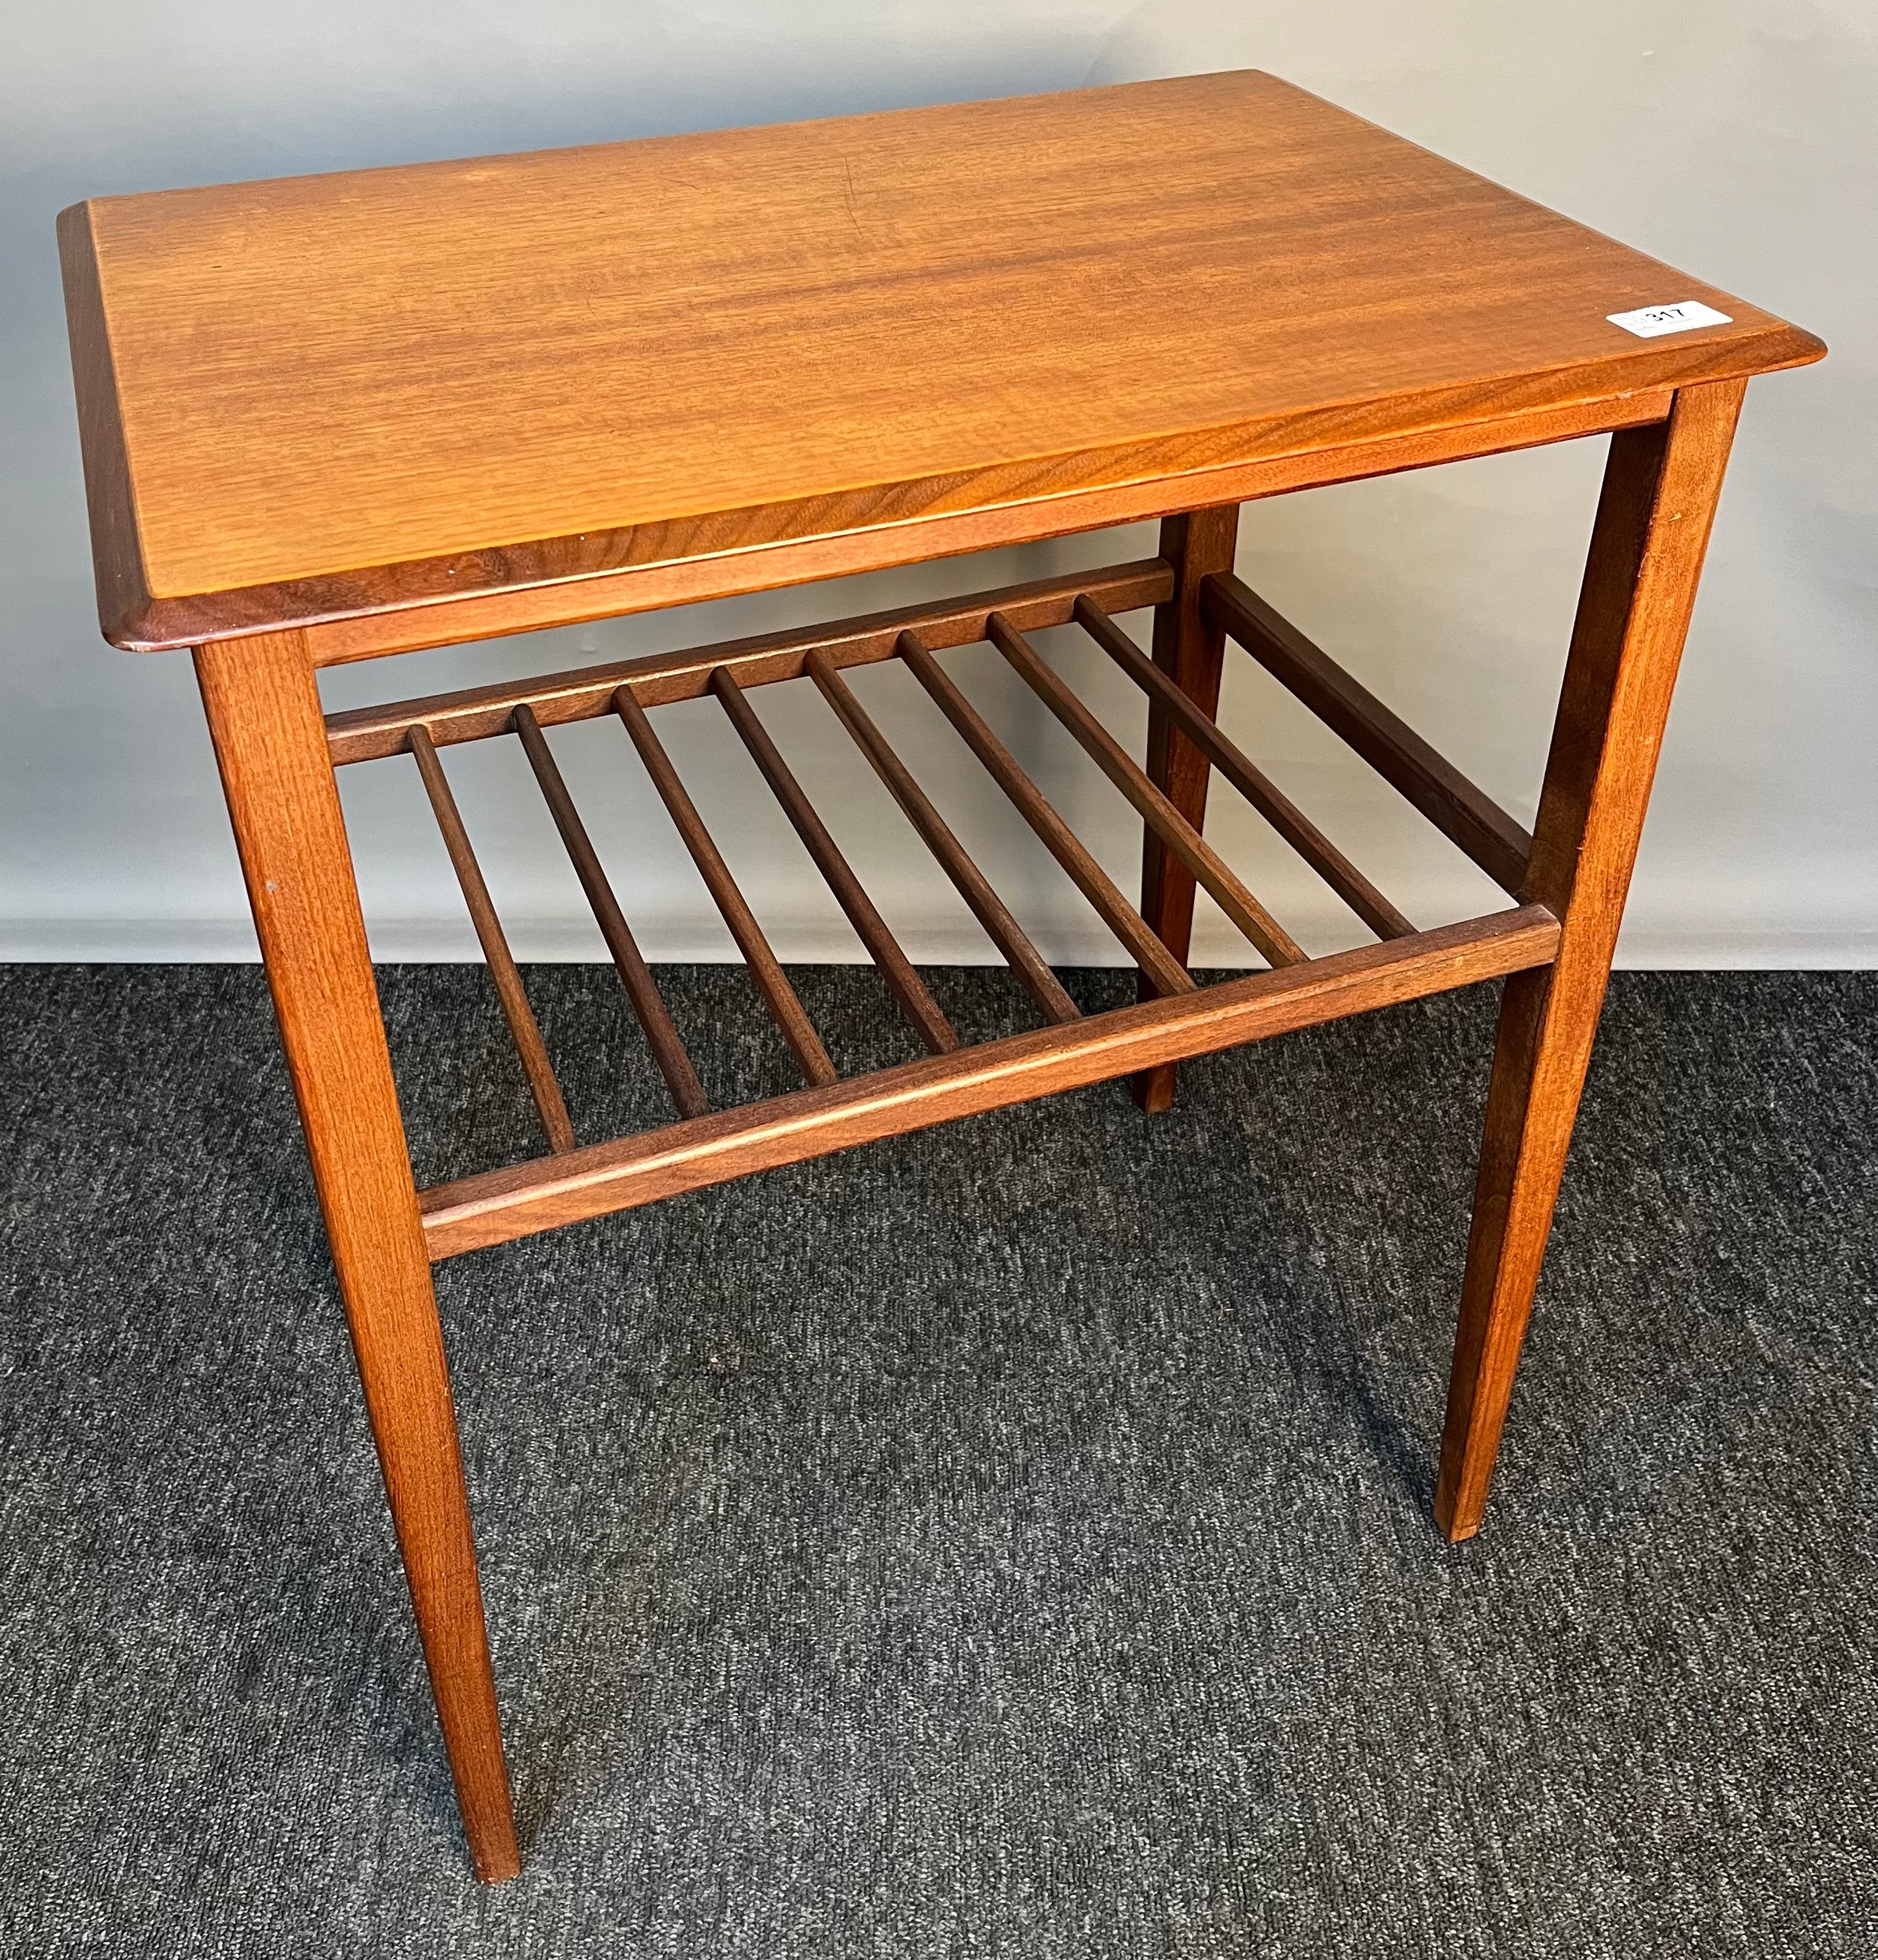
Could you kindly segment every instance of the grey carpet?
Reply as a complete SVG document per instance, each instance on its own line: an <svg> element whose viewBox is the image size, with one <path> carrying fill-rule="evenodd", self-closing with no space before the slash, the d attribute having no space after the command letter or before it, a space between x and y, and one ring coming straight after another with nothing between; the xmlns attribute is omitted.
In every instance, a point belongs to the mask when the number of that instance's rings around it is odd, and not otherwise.
<svg viewBox="0 0 1878 1960"><path fill-rule="evenodd" d="M1878 1941L1874 1236L1875 976L1622 977L1614 991L1485 1535L1456 1551L1436 1538L1427 1507L1491 1021L1491 991L1394 1010L1190 1067L1175 1112L1150 1124L1110 1086L448 1263L440 1272L527 1859L521 1879L493 1892L470 1884L261 979L253 969L39 968L1 973L5 1457L0 1462L0 1908L8 1954L495 1955L1861 1955ZM428 1179L534 1150L526 1104L479 972L413 968L384 976L420 1174ZM578 1124L591 1137L661 1114L610 972L559 968L530 975ZM667 975L719 1098L788 1086L786 1061L734 971ZM811 971L804 994L844 1067L909 1053L871 975ZM941 997L975 1033L1024 1020L1001 978L946 972ZM1083 975L1087 1000L1117 998L1117 975Z"/></svg>

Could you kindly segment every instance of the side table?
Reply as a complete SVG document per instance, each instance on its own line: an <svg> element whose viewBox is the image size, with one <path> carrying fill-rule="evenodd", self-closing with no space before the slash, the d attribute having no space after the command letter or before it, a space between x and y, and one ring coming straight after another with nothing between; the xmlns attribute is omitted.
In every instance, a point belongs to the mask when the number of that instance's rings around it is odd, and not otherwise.
<svg viewBox="0 0 1878 1960"><path fill-rule="evenodd" d="M1434 1507L1450 1538L1479 1527L1701 566L1747 378L1824 354L1807 332L1534 205L1270 76L1251 72L766 129L91 201L59 221L101 619L119 648L193 649L476 1871L498 1880L519 1865L431 1262L465 1251L1071 1087L1129 1075L1144 1112L1167 1107L1179 1061L1338 1017L1495 978L1505 981ZM1609 450L1552 746L1531 835L1233 574L1239 504L1285 491L1598 434ZM543 1155L425 1191L414 1186L335 778L336 767L407 753L422 776L540 1113ZM804 582L1151 518L1162 520L1156 558L833 624L328 716L315 685L320 667ZM624 1139L577 1139L446 775L446 748L512 736L536 775L672 1100L673 1121ZM616 716L736 939L804 1086L751 1106L713 1111L556 765L548 730ZM920 1061L842 1080L659 738L657 708L708 694L721 705L928 1053ZM1034 1031L963 1046L766 727L754 692L791 681L819 691L1035 1003ZM1408 918L1215 724L1226 642L1265 667L1509 895L1504 909L1428 930ZM844 677L899 660L1071 879L1139 971L1137 1004L1084 1016ZM1139 902L1103 871L947 670L945 650L988 639L1143 819ZM1354 950L1310 959L1202 834L1214 773L1300 852L1367 931ZM1034 648L1030 634L1075 623L1146 696L1146 756L1131 754ZM1196 888L1205 887L1265 966L1202 988L1186 968ZM1152 606L1148 653L1115 622Z"/></svg>

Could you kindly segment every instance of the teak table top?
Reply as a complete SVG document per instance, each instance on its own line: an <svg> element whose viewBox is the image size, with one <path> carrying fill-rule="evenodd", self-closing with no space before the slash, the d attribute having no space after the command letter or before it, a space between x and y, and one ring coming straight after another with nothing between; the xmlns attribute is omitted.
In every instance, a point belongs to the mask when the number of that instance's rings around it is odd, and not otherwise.
<svg viewBox="0 0 1878 1960"><path fill-rule="evenodd" d="M700 574L654 603L1151 514L1184 500L1087 493L1760 371L1819 358L1812 336L1256 71L754 129L90 201L60 219L103 628L120 646L157 647L532 589L530 607L485 616L488 631L622 609L601 574L772 553L769 571ZM1695 299L1733 323L1645 340L1609 323L1610 313ZM778 542L856 539L781 568ZM988 510L1005 514L995 535L957 521ZM336 659L424 638L330 648Z"/></svg>

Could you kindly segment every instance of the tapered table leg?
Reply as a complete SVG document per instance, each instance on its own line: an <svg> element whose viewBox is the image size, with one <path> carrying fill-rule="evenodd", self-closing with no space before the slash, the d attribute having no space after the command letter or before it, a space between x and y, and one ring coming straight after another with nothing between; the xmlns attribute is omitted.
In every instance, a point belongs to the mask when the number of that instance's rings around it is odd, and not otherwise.
<svg viewBox="0 0 1878 1960"><path fill-rule="evenodd" d="M1552 740L1523 898L1545 905L1562 922L1556 963L1510 978L1503 999L1451 1378L1434 1509L1441 1529L1454 1541L1471 1536L1479 1526L1606 984L1680 656L1745 383L1731 380L1679 391L1668 422L1613 434Z"/></svg>
<svg viewBox="0 0 1878 1960"><path fill-rule="evenodd" d="M1174 568L1174 590L1170 599L1155 609L1152 657L1210 718L1217 718L1225 635L1202 614L1200 582L1207 574L1233 571L1240 508L1235 504L1170 517L1161 525L1159 553ZM1183 966L1189 951L1195 894L1194 874L1166 848L1151 829L1145 832L1141 912L1151 929ZM1154 705L1150 704L1146 759L1149 777L1195 829L1202 829L1209 773L1208 758ZM1133 1094L1144 1112L1159 1114L1170 1106L1176 1090L1176 1067L1169 1063L1133 1077ZM1157 998L1158 991L1144 973L1138 984L1141 999Z"/></svg>
<svg viewBox="0 0 1878 1960"><path fill-rule="evenodd" d="M291 632L202 646L196 654L197 673L253 912L475 1870L485 1881L514 1876L519 1863L463 1471L441 1329L359 902L315 683L301 635Z"/></svg>

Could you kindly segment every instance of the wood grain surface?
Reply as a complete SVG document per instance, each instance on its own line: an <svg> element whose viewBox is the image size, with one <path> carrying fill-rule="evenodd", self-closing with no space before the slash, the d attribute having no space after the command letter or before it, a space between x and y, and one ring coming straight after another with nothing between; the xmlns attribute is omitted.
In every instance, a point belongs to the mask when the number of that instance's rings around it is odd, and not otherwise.
<svg viewBox="0 0 1878 1960"><path fill-rule="evenodd" d="M814 508L786 516L778 541L677 557L671 535L629 534L598 571L586 568L589 540L558 541L537 551L488 552L194 600L160 602L167 638L119 642L142 651L228 635L237 616L256 632L277 615L306 619L307 643L317 667L855 574L920 560L1038 540L1334 483L1529 447L1662 420L1669 412L1673 392L1654 389L1461 421L1382 439L1342 444L955 511L941 508L903 520L818 533Z"/></svg>
<svg viewBox="0 0 1878 1960"><path fill-rule="evenodd" d="M1265 75L1244 72L749 130L91 201L61 224L78 371L109 634L123 644L158 644L739 553L998 511L1007 536L1042 534L1022 511L1081 494L1762 371L1818 358L1813 336ZM1643 341L1609 323L1609 313L1685 298L1714 305L1730 324ZM893 537L896 558L934 555L931 539Z"/></svg>

